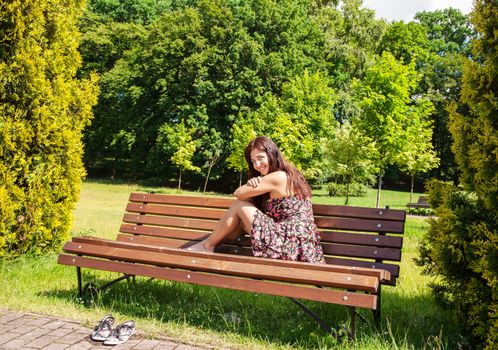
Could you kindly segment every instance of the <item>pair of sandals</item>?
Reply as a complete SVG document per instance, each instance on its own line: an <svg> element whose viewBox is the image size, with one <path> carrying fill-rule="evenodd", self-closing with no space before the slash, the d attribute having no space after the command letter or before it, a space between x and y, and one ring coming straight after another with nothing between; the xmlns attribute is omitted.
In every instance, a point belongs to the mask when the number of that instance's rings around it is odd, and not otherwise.
<svg viewBox="0 0 498 350"><path fill-rule="evenodd" d="M112 315L108 314L109 315L104 316L97 326L95 328L91 335L91 339L94 341L103 341L103 345L117 345L125 342L134 334L135 330L135 321L129 321L125 322L112 329L115 320Z"/></svg>

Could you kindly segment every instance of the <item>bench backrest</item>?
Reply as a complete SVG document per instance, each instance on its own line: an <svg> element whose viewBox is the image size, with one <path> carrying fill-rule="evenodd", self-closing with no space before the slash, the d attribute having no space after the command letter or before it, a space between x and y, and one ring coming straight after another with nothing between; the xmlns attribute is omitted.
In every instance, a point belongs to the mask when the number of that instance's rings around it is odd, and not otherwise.
<svg viewBox="0 0 498 350"><path fill-rule="evenodd" d="M402 236L406 214L404 210L382 209L314 204L313 209L316 223L321 235L322 245L327 264L384 269L391 273L391 279L383 282L394 285L399 274L399 266L395 263L401 261ZM198 240L206 238L234 199L223 197L204 197L176 195L131 193L118 237L118 241L132 242L166 247L181 248L193 240ZM218 247L216 251L226 253L242 255L252 255L249 236L247 235L234 241L227 241Z"/></svg>
<svg viewBox="0 0 498 350"><path fill-rule="evenodd" d="M421 195L420 197L419 195L418 202L421 203L428 203L428 197L426 196Z"/></svg>

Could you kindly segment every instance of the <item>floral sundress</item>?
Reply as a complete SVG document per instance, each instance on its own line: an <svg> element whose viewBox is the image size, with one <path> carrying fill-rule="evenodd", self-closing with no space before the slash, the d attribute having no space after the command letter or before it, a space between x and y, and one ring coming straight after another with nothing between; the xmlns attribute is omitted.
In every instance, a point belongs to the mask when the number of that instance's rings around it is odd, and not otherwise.
<svg viewBox="0 0 498 350"><path fill-rule="evenodd" d="M251 238L252 248L254 256L268 258L319 263L324 263L323 251L320 242L320 237L314 222L311 200L298 198L297 196L288 196L288 197L269 199L265 204L264 212L257 210L254 219L251 234Z"/></svg>

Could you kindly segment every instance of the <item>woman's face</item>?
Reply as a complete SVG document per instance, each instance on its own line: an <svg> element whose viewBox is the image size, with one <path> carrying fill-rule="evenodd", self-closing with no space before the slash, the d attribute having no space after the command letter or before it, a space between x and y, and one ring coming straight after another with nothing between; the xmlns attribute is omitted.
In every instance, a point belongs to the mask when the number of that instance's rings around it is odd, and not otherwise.
<svg viewBox="0 0 498 350"><path fill-rule="evenodd" d="M250 154L252 164L255 170L259 172L264 176L268 174L269 170L269 162L267 153L263 151L257 149L253 149Z"/></svg>

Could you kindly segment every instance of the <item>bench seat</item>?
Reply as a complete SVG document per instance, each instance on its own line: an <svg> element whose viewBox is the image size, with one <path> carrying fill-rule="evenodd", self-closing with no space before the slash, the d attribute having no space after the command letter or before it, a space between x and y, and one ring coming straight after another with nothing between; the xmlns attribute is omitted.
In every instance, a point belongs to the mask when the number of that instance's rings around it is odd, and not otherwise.
<svg viewBox="0 0 498 350"><path fill-rule="evenodd" d="M186 247L207 237L232 202L234 198L132 193L116 241L94 237L75 237L65 244L59 258L58 263L77 267L79 293L83 294L81 268L86 268L123 273L124 277L141 276L288 297L300 306L305 307L295 299L303 299L343 305L351 308L351 334L354 338L356 307L373 310L376 323L380 317L381 284L395 285L399 272L399 267L395 262L401 261L402 235L404 230L405 212L400 210L321 205L313 205L315 221L320 232L326 264L315 264L253 257L248 234L233 240L226 240L212 253L188 251ZM332 328L324 328L332 333Z"/></svg>
<svg viewBox="0 0 498 350"><path fill-rule="evenodd" d="M408 203L406 206L409 208L420 208L427 209L431 208L431 206L428 201L428 198L425 196L420 196L418 199L418 201L414 203Z"/></svg>

